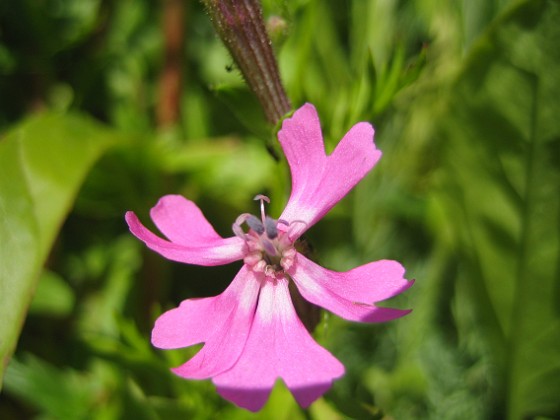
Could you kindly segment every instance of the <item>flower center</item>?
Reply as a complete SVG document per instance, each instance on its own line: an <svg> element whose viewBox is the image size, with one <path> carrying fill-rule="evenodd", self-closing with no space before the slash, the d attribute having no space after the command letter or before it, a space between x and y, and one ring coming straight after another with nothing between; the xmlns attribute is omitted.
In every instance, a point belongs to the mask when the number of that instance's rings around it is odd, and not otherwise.
<svg viewBox="0 0 560 420"><path fill-rule="evenodd" d="M255 271L264 273L268 277L275 278L282 274L293 266L296 255L296 251L289 236L289 223L283 220L276 220L266 215L264 202L270 203L269 198L263 195L256 195L255 200L260 200L261 219L253 215L246 213L239 216L233 226L233 230L236 235L244 240L246 244L246 252L244 258L244 262ZM245 232L242 227L243 223L247 225L249 231Z"/></svg>

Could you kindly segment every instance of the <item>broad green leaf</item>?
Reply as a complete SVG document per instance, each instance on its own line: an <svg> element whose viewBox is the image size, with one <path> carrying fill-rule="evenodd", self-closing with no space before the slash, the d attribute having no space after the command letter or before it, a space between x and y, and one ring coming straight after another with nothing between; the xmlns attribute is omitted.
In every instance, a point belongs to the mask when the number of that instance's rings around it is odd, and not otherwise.
<svg viewBox="0 0 560 420"><path fill-rule="evenodd" d="M502 376L498 384L504 395L504 409L510 419L558 415L560 411L560 315L558 309L560 238L560 126L558 117L560 113L560 51L556 45L560 35L560 4L557 0L524 1L505 14L475 46L452 92L449 116L445 122L446 202L449 225L459 232L466 272L463 278L468 284L462 287L471 292L481 321L480 327L485 329Z"/></svg>
<svg viewBox="0 0 560 420"><path fill-rule="evenodd" d="M0 379L13 351L44 262L48 255L57 233L67 213L84 178L96 160L116 139L115 134L87 119L79 116L46 114L33 117L9 132L0 142L0 359Z"/></svg>

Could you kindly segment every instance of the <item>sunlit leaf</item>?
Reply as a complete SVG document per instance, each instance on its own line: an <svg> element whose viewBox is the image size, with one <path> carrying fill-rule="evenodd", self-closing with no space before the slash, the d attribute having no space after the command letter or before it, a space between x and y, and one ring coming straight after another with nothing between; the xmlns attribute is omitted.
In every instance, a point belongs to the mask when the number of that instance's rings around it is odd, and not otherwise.
<svg viewBox="0 0 560 420"><path fill-rule="evenodd" d="M58 231L84 178L96 160L116 139L115 134L80 116L41 115L33 117L11 131L0 143L0 338L0 377L14 348L38 279L42 265L46 259Z"/></svg>

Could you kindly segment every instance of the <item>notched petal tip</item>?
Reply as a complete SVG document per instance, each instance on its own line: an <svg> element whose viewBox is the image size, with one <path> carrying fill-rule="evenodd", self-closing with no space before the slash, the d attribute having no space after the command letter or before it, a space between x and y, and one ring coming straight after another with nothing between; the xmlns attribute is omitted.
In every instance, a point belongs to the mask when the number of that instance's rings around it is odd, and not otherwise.
<svg viewBox="0 0 560 420"><path fill-rule="evenodd" d="M328 392L337 378L333 378L333 380L325 383L315 384L311 386L301 387L289 389L298 403L303 409L307 408L319 398L327 392Z"/></svg>
<svg viewBox="0 0 560 420"><path fill-rule="evenodd" d="M359 164L359 160L356 160L358 156L362 156L364 160L362 163L367 171L371 170L379 160L381 157L382 153L377 147L374 140L375 132L374 128L369 122L358 122L348 130L337 146L333 154L340 153L340 156L355 156L349 160L353 161L355 165Z"/></svg>
<svg viewBox="0 0 560 420"><path fill-rule="evenodd" d="M264 407L270 395L272 388L260 389L249 389L225 387L221 386L216 386L217 393L225 399L232 402L238 406L253 412L258 412Z"/></svg>
<svg viewBox="0 0 560 420"><path fill-rule="evenodd" d="M163 239L144 226L133 212L129 211L124 215L132 234L145 243L148 248L173 261L206 266L223 265L243 258L243 240L236 237L223 239L217 234L205 219L196 223L191 219L184 217L177 220L168 217L168 223L164 229L161 228L162 219L160 219L160 229L170 240ZM190 201L186 211L193 210L194 215L202 215L201 211ZM180 225L182 219L190 221L191 225L187 224ZM178 226L175 232L170 231L174 226ZM186 209L181 207L180 212Z"/></svg>
<svg viewBox="0 0 560 420"><path fill-rule="evenodd" d="M381 157L381 152L376 147L374 141L375 130L369 122L360 122L351 127L330 155L326 156L319 117L314 106L307 103L293 113L292 117L284 120L282 128L278 133L278 138L288 161L292 177L292 191L287 206L280 217L292 222L297 219L303 220L307 223L294 228L293 233L296 238L315 223L351 190L376 164Z"/></svg>
<svg viewBox="0 0 560 420"><path fill-rule="evenodd" d="M265 406L274 387L261 389L259 388L238 388L218 386L216 388L219 395L239 406L252 412L258 412ZM279 379L275 382L282 381L292 394L299 405L304 409L308 407L332 388L334 381L340 377L335 377L331 381L305 386L289 387L283 380ZM344 375L344 371L340 376Z"/></svg>
<svg viewBox="0 0 560 420"><path fill-rule="evenodd" d="M258 306L248 339L242 353L233 367L214 377L213 381L222 396L240 406L253 411L259 410L265 403L268 396L278 379L282 379L297 401L306 407L328 390L333 382L344 374L344 366L331 354L314 341L297 316L291 300L287 280L281 277L276 284L265 282L260 290Z"/></svg>
<svg viewBox="0 0 560 420"><path fill-rule="evenodd" d="M208 317L204 315L209 312L212 317L212 307L211 303L213 298L203 298L201 299L188 299L181 302L180 306L169 310L160 315L156 320L151 335L151 343L156 347L162 349L174 349L181 348L204 342L209 330L204 320Z"/></svg>
<svg viewBox="0 0 560 420"><path fill-rule="evenodd" d="M346 272L336 272L325 269L301 255L298 255L298 263L290 273L300 292L305 299L330 311L347 320L362 322L385 322L406 315L409 311L397 309L380 307L376 304L401 293L411 287L412 283L404 278L404 269L401 264L395 261L385 260L369 263Z"/></svg>

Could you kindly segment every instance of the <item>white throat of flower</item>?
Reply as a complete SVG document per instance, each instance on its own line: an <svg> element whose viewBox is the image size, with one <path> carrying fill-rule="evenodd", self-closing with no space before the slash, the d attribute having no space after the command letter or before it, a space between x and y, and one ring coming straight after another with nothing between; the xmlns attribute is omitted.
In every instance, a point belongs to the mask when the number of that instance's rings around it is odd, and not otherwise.
<svg viewBox="0 0 560 420"><path fill-rule="evenodd" d="M257 195L254 199L260 201L261 219L249 213L241 214L236 220L232 227L234 234L244 240L246 245L246 251L244 257L244 262L256 272L263 272L267 277L275 278L291 268L294 264L297 252L294 247L294 241L290 238L289 231L290 224L284 220L276 220L266 215L264 202L270 203L269 198L263 195ZM241 226L245 223L249 229L246 233Z"/></svg>

